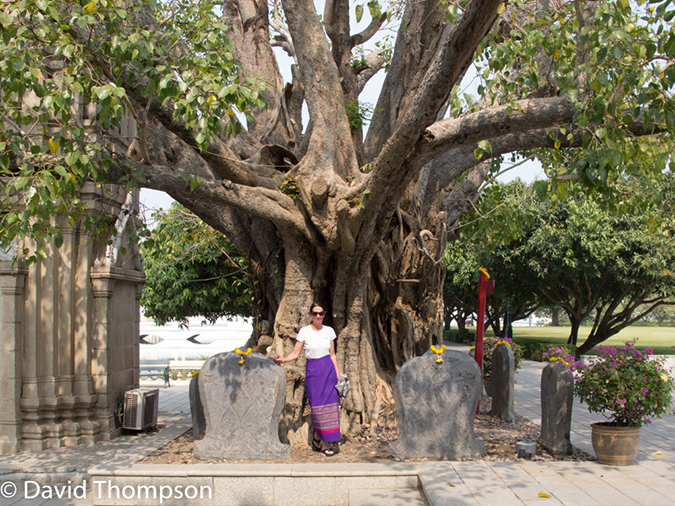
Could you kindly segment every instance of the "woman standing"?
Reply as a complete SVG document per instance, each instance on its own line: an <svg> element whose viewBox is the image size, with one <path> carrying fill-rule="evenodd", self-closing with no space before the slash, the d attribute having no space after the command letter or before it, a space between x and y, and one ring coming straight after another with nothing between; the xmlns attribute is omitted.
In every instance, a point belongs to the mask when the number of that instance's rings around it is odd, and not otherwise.
<svg viewBox="0 0 675 506"><path fill-rule="evenodd" d="M273 359L278 363L285 363L297 359L304 346L306 354L306 378L305 382L307 396L311 409L311 419L314 432L312 440L312 447L314 451L322 452L327 456L333 456L334 452L329 447L327 443L340 441L339 414L338 394L335 387L339 378L339 372L336 359L334 342L336 338L335 331L330 327L322 325L326 310L321 304L314 302L311 307L310 312L312 319L311 324L302 328L298 334L295 346L291 354L284 358L278 355Z"/></svg>

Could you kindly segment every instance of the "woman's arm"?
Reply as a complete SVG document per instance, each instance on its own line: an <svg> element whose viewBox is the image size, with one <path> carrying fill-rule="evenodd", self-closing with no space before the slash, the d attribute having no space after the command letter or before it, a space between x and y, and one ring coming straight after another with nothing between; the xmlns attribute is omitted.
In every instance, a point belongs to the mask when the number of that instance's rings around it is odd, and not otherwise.
<svg viewBox="0 0 675 506"><path fill-rule="evenodd" d="M337 363L336 355L335 350L334 341L333 339L330 343L330 356L332 361L334 365L337 376L338 381L340 377L340 375Z"/></svg>
<svg viewBox="0 0 675 506"><path fill-rule="evenodd" d="M274 359L277 363L284 363L292 361L297 359L305 343L298 341L296 341L293 351L287 357L283 358L279 355L275 356Z"/></svg>

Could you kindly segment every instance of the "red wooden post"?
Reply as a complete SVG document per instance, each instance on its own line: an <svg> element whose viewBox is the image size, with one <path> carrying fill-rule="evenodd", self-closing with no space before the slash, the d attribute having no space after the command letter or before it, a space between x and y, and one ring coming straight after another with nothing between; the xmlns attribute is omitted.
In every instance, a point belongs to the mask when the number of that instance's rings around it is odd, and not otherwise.
<svg viewBox="0 0 675 506"><path fill-rule="evenodd" d="M489 275L486 269L480 267L479 292L479 298L477 316L476 347L475 345L475 358L478 365L482 372L483 345L485 312L486 306L486 296L487 280L489 279Z"/></svg>
<svg viewBox="0 0 675 506"><path fill-rule="evenodd" d="M475 347L475 359L481 371L481 380L482 378L482 372L483 346L484 330L485 316L486 302L487 282L489 278L489 275L486 269L480 267L479 290L479 298L477 316L476 344ZM476 414L479 414L480 404L476 408Z"/></svg>

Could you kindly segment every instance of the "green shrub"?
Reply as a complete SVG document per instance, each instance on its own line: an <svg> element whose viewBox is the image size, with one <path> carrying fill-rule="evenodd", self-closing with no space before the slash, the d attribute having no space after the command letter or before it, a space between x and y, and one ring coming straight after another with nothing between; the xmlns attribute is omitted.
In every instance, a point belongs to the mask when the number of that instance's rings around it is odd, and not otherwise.
<svg viewBox="0 0 675 506"><path fill-rule="evenodd" d="M446 341L465 344L470 344L474 343L476 338L475 331L470 331L467 329L460 329L452 328L448 330L444 330L443 335L443 340Z"/></svg>
<svg viewBox="0 0 675 506"><path fill-rule="evenodd" d="M562 344L538 341L530 339L514 339L514 341L521 347L523 358L527 360L531 360L541 362L547 361L547 357L544 355L550 347L557 348L561 348L563 354L575 355L576 347L577 346L568 344L560 345Z"/></svg>

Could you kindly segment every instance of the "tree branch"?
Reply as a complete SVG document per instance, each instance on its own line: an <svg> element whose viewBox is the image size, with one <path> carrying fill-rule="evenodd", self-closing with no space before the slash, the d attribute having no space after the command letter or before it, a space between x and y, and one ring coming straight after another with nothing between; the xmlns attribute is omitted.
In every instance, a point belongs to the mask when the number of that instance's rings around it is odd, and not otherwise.
<svg viewBox="0 0 675 506"><path fill-rule="evenodd" d="M307 152L313 155L308 164L318 163L322 159L339 158L333 165L343 178L358 173L358 164L351 136L338 69L332 55L312 1L308 0L284 0L283 4L288 20L289 30L293 38L310 118L314 125Z"/></svg>
<svg viewBox="0 0 675 506"><path fill-rule="evenodd" d="M492 107L475 113L456 118L439 121L427 128L424 135L428 143L419 149L420 153L428 149L432 151L442 151L510 134L547 128L570 123L574 117L575 109L574 105L569 99L562 97L529 99L518 101L513 105Z"/></svg>
<svg viewBox="0 0 675 506"><path fill-rule="evenodd" d="M425 131L436 119L437 113L447 100L451 88L470 65L475 49L492 26L497 16L497 9L501 3L499 0L475 0L468 4L465 13L457 23L445 27L438 50L412 99L401 113L393 134L385 144L377 158L370 174L370 188L388 188L388 192L378 192L368 205L374 209L384 205L389 200L397 200L424 163L401 163L417 157L416 146Z"/></svg>
<svg viewBox="0 0 675 506"><path fill-rule="evenodd" d="M384 55L380 52L371 52L366 57L366 61L367 65L358 71L357 79L358 93L361 93L370 79L385 66L385 60Z"/></svg>
<svg viewBox="0 0 675 506"><path fill-rule="evenodd" d="M230 207L248 212L253 215L273 222L277 227L288 228L298 231L309 240L313 242L322 240L313 232L313 227L308 227L305 220L295 204L292 198L279 191L258 187L250 187L226 181L213 180L200 182L191 191L190 184L182 177L187 171L183 168L179 170L164 166L135 163L134 168L145 177L142 186L165 192L173 198L187 206L196 200L209 203L219 207Z"/></svg>
<svg viewBox="0 0 675 506"><path fill-rule="evenodd" d="M378 31L387 19L387 13L385 12L378 19L374 18L371 19L371 22L367 28L360 33L356 34L351 37L351 48L364 43L371 39Z"/></svg>

